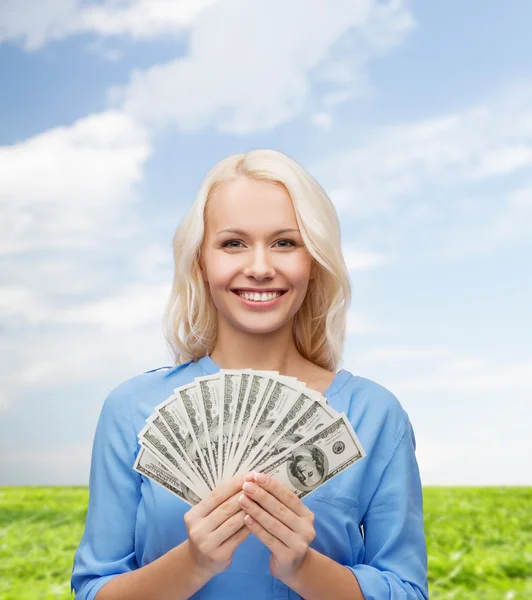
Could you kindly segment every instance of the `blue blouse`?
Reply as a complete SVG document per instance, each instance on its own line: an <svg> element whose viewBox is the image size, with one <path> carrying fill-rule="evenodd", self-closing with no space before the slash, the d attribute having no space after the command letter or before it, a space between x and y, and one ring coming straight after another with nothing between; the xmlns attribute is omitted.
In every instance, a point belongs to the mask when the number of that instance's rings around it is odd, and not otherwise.
<svg viewBox="0 0 532 600"><path fill-rule="evenodd" d="M422 506L422 488L415 453L415 436L407 414L396 397L381 385L341 369L324 395L336 411L346 413L366 452L367 456L304 498L303 502L314 512L316 537L310 546L350 569L356 577L366 600L419 600L428 598L427 559ZM156 406L170 396L175 388L193 381L195 377L217 373L219 368L208 355L198 361L154 370L129 379L110 392L103 405L93 444L89 489L89 502L84 533L74 558L71 584L78 600L93 600L101 587L116 575L139 568L155 560L186 540L186 531L183 516L191 507L156 483L134 471L132 467L139 449L137 435ZM294 600L301 597L269 573L270 551L252 534L236 549L231 566L213 578L191 598L195 600L248 600Z"/></svg>

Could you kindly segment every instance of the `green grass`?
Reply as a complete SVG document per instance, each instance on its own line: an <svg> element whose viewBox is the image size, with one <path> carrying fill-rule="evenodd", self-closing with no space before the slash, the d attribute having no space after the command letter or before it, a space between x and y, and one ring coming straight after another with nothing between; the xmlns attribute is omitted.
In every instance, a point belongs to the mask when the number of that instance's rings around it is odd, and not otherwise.
<svg viewBox="0 0 532 600"><path fill-rule="evenodd" d="M532 488L447 488L424 488L424 510L429 562L429 591L434 600L452 599L469 600L532 599Z"/></svg>
<svg viewBox="0 0 532 600"><path fill-rule="evenodd" d="M532 598L532 488L424 488L424 509L429 560L430 600L523 600ZM73 555L83 532L88 496L88 488L52 488L0 487L0 600L45 600L70 598L69 584Z"/></svg>

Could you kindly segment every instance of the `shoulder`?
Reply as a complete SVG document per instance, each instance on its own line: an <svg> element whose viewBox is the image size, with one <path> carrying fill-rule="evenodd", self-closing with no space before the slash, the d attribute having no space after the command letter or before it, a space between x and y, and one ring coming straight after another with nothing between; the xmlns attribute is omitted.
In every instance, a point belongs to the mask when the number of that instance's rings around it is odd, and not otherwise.
<svg viewBox="0 0 532 600"><path fill-rule="evenodd" d="M383 385L369 378L355 375L349 371L343 370L345 377L343 384L331 398L329 403L340 412L345 412L356 431L361 431L366 440L379 440L381 445L384 441L386 445L394 446L405 432L409 422L409 417L397 396L389 389Z"/></svg>
<svg viewBox="0 0 532 600"><path fill-rule="evenodd" d="M389 416L397 416L404 418L406 413L398 397L389 389L383 385L371 379L360 376L353 376L354 382L352 393L355 399L359 402L363 403L364 401L375 410Z"/></svg>
<svg viewBox="0 0 532 600"><path fill-rule="evenodd" d="M102 417L116 415L126 416L138 427L153 411L154 407L164 401L172 394L174 389L194 380L194 378L203 374L200 367L193 360L176 366L164 366L152 369L124 380L110 391L104 401L102 409Z"/></svg>
<svg viewBox="0 0 532 600"><path fill-rule="evenodd" d="M336 391L337 394L343 396L344 403L348 409L349 413L364 411L365 412L369 411L373 414L380 414L384 417L389 416L395 416L401 418L405 417L406 413L398 397L389 389L383 385L369 378L354 374L344 369L343 373L345 377Z"/></svg>

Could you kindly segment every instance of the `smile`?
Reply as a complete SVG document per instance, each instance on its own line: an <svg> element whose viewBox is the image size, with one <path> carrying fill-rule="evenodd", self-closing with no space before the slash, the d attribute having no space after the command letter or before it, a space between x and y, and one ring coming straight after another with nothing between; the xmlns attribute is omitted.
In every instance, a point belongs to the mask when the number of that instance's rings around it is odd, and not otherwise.
<svg viewBox="0 0 532 600"><path fill-rule="evenodd" d="M277 298L286 292L270 292L264 293L250 292L246 292L234 291L237 295L246 300L256 302L268 302Z"/></svg>

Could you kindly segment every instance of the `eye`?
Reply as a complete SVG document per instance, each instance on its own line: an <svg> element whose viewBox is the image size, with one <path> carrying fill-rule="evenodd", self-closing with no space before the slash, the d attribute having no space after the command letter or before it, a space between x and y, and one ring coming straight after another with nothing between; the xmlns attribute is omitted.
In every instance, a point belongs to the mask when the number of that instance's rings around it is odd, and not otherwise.
<svg viewBox="0 0 532 600"><path fill-rule="evenodd" d="M238 246L232 244L240 244L241 242L237 240L229 240L221 244L222 249L223 248L238 248Z"/></svg>
<svg viewBox="0 0 532 600"><path fill-rule="evenodd" d="M242 242L238 240L227 240L221 244L221 248L237 249ZM277 247L284 248L296 247L297 243L292 240L284 239L276 241L276 244L282 244Z"/></svg>
<svg viewBox="0 0 532 600"><path fill-rule="evenodd" d="M297 245L294 241L286 239L282 239L284 240L280 240L276 243L286 243L289 245L284 245L280 247L284 248L287 248L297 246Z"/></svg>

